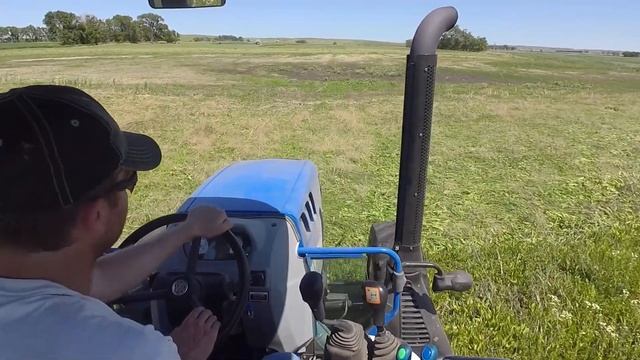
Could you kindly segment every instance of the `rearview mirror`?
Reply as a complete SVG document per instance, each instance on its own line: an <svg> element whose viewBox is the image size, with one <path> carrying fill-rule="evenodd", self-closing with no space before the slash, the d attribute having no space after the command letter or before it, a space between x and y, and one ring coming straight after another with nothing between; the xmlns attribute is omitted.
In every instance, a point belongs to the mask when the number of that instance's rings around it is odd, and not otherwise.
<svg viewBox="0 0 640 360"><path fill-rule="evenodd" d="M188 8L211 7L217 7L224 6L227 0L148 0L150 6L155 9L165 9Z"/></svg>

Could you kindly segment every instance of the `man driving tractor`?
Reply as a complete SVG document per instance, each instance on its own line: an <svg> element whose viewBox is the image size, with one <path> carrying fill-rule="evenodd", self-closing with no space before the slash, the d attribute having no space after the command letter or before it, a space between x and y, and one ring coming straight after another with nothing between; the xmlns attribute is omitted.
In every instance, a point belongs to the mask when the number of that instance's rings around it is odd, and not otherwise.
<svg viewBox="0 0 640 360"><path fill-rule="evenodd" d="M104 359L205 360L212 351L221 324L210 311L200 307L193 310L168 338L152 328L121 317L105 304L122 296L154 272L161 263L185 243L196 237L214 237L230 229L231 225L223 211L209 207L196 208L189 213L187 220L155 237L112 254L105 255L122 233L129 205L127 191L133 192L137 179L137 171L151 170L159 165L161 158L160 146L148 136L121 131L110 115L95 99L78 89L60 86L31 86L0 93L0 257L0 359Z"/></svg>

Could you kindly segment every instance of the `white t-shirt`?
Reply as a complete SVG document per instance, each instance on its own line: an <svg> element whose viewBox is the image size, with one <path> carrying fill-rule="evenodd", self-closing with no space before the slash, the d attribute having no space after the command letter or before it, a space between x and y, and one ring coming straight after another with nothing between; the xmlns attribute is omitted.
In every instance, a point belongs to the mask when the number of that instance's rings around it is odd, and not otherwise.
<svg viewBox="0 0 640 360"><path fill-rule="evenodd" d="M171 338L163 335L149 325L145 326L121 317L99 300L78 293L56 283L44 280L29 280L0 278L0 360L128 360L180 360L177 349Z"/></svg>

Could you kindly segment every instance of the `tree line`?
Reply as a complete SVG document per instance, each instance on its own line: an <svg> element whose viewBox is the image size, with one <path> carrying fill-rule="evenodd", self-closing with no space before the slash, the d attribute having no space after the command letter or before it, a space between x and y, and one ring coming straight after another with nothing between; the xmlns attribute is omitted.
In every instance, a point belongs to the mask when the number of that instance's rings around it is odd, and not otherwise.
<svg viewBox="0 0 640 360"><path fill-rule="evenodd" d="M489 45L488 48L489 49L494 50L498 50L513 51L517 50L517 47L510 45L505 45L507 44L502 45L498 45L497 44L493 45Z"/></svg>
<svg viewBox="0 0 640 360"><path fill-rule="evenodd" d="M77 15L71 12L57 11L50 11L45 14L43 21L44 27L37 27L32 25L22 28L10 26L6 27L0 27L0 42L36 42L47 41L58 42L64 45L85 44L97 44L111 42L127 42L131 43L165 41L171 43L178 41L180 36L177 32L169 28L162 17L156 14L150 13L143 14L134 19L130 16L122 15L116 15L111 18L103 20L91 15Z"/></svg>
<svg viewBox="0 0 640 360"><path fill-rule="evenodd" d="M47 29L44 27L37 27L31 25L22 28L13 26L0 27L0 42L36 42L49 41L49 35Z"/></svg>
<svg viewBox="0 0 640 360"><path fill-rule="evenodd" d="M478 52L487 50L488 46L487 38L483 37L479 37L475 36L470 32L468 30L462 29L456 24L452 29L446 32L441 39L438 48L448 50L456 50ZM406 40L406 46L410 47L412 43L412 40Z"/></svg>
<svg viewBox="0 0 640 360"><path fill-rule="evenodd" d="M209 41L207 42L218 41L227 41L242 42L246 41L249 42L252 40L245 38L241 37L243 36L225 35L219 35L217 36L203 36L195 37L194 36L193 41L198 42Z"/></svg>

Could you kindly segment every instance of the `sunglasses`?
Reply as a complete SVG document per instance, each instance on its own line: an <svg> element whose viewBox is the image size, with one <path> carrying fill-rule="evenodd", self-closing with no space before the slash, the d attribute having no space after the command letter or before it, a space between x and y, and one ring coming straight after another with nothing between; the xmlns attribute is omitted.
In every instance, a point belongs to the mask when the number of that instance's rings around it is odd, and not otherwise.
<svg viewBox="0 0 640 360"><path fill-rule="evenodd" d="M122 191L129 190L130 193L134 193L133 192L138 180L137 172L133 171L130 176L113 184L106 193L117 192Z"/></svg>
<svg viewBox="0 0 640 360"><path fill-rule="evenodd" d="M103 197L109 194L127 190L132 194L138 179L137 172L133 171L127 178L117 181L110 186L93 194L86 196L85 200L93 201Z"/></svg>

